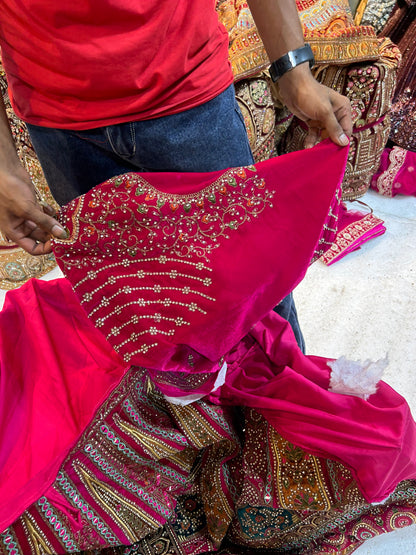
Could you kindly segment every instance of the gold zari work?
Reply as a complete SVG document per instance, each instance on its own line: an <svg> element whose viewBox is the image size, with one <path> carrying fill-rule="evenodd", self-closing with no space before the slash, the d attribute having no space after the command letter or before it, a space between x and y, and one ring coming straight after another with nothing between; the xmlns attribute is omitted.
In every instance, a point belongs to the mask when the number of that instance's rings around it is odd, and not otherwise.
<svg viewBox="0 0 416 555"><path fill-rule="evenodd" d="M298 0L297 5L304 32L305 41L309 42L315 57L314 73L318 81L346 95L352 103L354 127L347 168L343 184L343 199L348 200L360 197L367 191L371 177L378 167L382 151L390 133L390 110L400 56L398 49L388 40L378 38L373 27L355 25L347 0ZM244 118L255 160L259 161L275 155L275 144L281 153L302 149L306 135L306 128L298 120L291 122L292 116L282 105L279 99L278 85L272 86L266 70L264 47L258 38L253 20L246 3L236 0L217 1L219 17L229 31L230 43L229 54L234 73L238 101ZM274 136L269 126L274 124ZM250 41L245 35L250 34Z"/></svg>
<svg viewBox="0 0 416 555"><path fill-rule="evenodd" d="M0 231L0 289L10 290L20 286L31 277L40 277L52 270L56 265L53 255L32 256L16 245L8 241ZM15 114L11 106L7 91L7 82L5 74L0 62L0 88L18 155L24 167L29 174L33 183L38 201L44 201L57 209L56 204L47 185L39 162L32 146L26 126Z"/></svg>

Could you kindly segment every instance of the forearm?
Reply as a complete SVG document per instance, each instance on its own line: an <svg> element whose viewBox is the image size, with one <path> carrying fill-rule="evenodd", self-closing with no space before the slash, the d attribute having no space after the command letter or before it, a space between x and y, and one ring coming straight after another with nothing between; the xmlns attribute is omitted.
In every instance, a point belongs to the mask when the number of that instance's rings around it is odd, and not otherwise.
<svg viewBox="0 0 416 555"><path fill-rule="evenodd" d="M249 6L270 61L274 61L288 52L304 45L304 41L302 28L296 6L295 0L248 0Z"/></svg>
<svg viewBox="0 0 416 555"><path fill-rule="evenodd" d="M0 229L10 240L15 242L29 253L37 255L51 253L50 236L66 237L66 232L58 222L51 216L53 209L47 206L41 207L36 200L35 191L29 175L19 161L2 98L0 98Z"/></svg>
<svg viewBox="0 0 416 555"><path fill-rule="evenodd" d="M319 84L313 77L308 63L301 63L278 78L281 99L294 114L308 125L309 130L305 143L306 147L312 146L320 139L323 129L333 141L342 146L347 145L352 129L351 109L348 99L331 89ZM304 46L303 30L297 10L295 0L247 0L258 30L270 60L274 62L289 52Z"/></svg>

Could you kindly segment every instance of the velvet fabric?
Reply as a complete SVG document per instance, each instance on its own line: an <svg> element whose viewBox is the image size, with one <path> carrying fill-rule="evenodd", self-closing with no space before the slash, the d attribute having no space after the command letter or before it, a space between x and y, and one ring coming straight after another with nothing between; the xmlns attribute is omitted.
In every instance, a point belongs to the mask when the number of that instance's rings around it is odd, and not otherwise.
<svg viewBox="0 0 416 555"><path fill-rule="evenodd" d="M340 187L348 151L327 141L313 149L267 160L254 166L204 174L132 173L111 179L70 203L61 212L61 223L69 229L69 239L54 241L54 252L59 265L72 284L85 311L114 348L128 362L158 371L190 374L216 372L222 365L222 357L249 331L252 326L282 300L302 279L312 259L327 250L335 237Z"/></svg>
<svg viewBox="0 0 416 555"><path fill-rule="evenodd" d="M371 182L371 188L381 194L389 197L393 197L399 194L403 195L416 196L416 152L402 148L398 146L384 149L378 170L373 176Z"/></svg>
<svg viewBox="0 0 416 555"><path fill-rule="evenodd" d="M313 454L340 462L351 472L367 502L379 502L392 493L399 482L416 477L416 428L406 401L383 382L368 400L330 392L328 359L302 355L289 324L271 310L300 280L312 258L325 250L336 231L339 192L347 151L327 142L315 148L245 168L238 168L208 175L182 174L130 174L108 181L67 206L60 216L70 231L70 238L53 242L57 259L68 278L47 282L31 281L9 294L0 317L1 406L0 493L0 540L6 551L19 544L16 553L35 553L46 537L57 553L132 543L164 524L171 516L177 498L191 487L204 491L209 534L215 546L224 539L231 516L220 516L214 511L220 490L232 505L231 488L221 489L227 478L223 462L238 465L237 435L228 424L234 405L249 407L260 413L281 436ZM168 404L164 395L210 394L206 399L184 408ZM194 482L193 462L201 455L200 483ZM224 432L231 441L231 451L222 452ZM211 487L212 469L220 475L216 491ZM220 369L225 371L224 383L213 390Z"/></svg>
<svg viewBox="0 0 416 555"><path fill-rule="evenodd" d="M3 309L0 313L0 446L0 495L3 501L0 505L0 531L17 517L44 492L46 485L52 483L64 459L90 421L95 412L121 378L128 366L109 346L102 335L87 318L68 282L61 279L45 283L32 279L19 289L8 292Z"/></svg>
<svg viewBox="0 0 416 555"><path fill-rule="evenodd" d="M91 506L79 492L89 485L76 477L79 464L84 467L92 456L92 465L88 463L89 473L101 481L109 477L115 498L125 496L133 487L140 488L138 458L123 479L123 453L152 452L151 445L165 437L166 449L198 448L199 443L193 435L185 436L193 429L186 416L192 409L176 413L185 428L166 436L162 404L147 398L148 386L142 381L150 372L143 368L128 367L94 328L79 305L68 281L60 279L49 282L31 280L20 289L8 293L7 307L0 315L2 375L0 427L2 431L0 493L4 501L0 507L0 531L4 530L26 511L38 509L53 516L53 506L70 515L76 529L82 530L82 519L75 514ZM289 324L272 311L256 325L225 357L228 368L225 384L207 398L211 414L235 405L254 408L287 440L312 454L340 462L351 472L367 502L383 501L402 480L416 478L416 450L415 425L406 401L386 384L380 382L378 391L367 400L330 392L328 359L302 355ZM137 499L129 492L129 501L141 515L150 513L160 527L175 504L171 491L179 495L186 492L189 478L186 464L180 471L185 477L177 484L177 477L166 491L164 482L144 481L152 496ZM108 525L111 518L106 504L100 504L95 497L93 514ZM126 413L128 422L119 429L125 431L118 440L113 429L122 413ZM114 542L125 543L136 539L110 528ZM103 434L108 435L112 448L111 456L102 458ZM170 462L161 455L164 464L172 467L172 479L178 474L177 457L172 455ZM146 405L157 411L149 424ZM132 384L141 382L138 399ZM147 506L157 498L162 506ZM80 502L79 509L72 505Z"/></svg>
<svg viewBox="0 0 416 555"><path fill-rule="evenodd" d="M208 398L222 405L230 404L253 407L286 439L315 455L340 461L351 470L366 500L370 502L381 502L391 494L398 476L410 478L416 475L416 428L406 401L387 384L379 382L377 394L370 396L368 401L352 396L329 392L330 371L325 358L303 355L300 350L294 348L291 330L281 322L277 322L269 315L253 327L248 338L241 342L227 358L229 365L225 384Z"/></svg>
<svg viewBox="0 0 416 555"><path fill-rule="evenodd" d="M371 212L365 212L358 210L348 209L346 204L342 203L339 214L338 227L337 235L330 248L322 255L321 260L328 266L340 260L348 254L360 248L366 242L385 233L386 229L384 225L384 221L377 217Z"/></svg>

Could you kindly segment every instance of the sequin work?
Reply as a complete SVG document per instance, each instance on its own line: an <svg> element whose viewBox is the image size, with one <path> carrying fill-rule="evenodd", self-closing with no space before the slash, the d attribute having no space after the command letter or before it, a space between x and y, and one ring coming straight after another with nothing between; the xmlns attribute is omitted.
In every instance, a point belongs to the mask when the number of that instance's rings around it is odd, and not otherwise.
<svg viewBox="0 0 416 555"><path fill-rule="evenodd" d="M53 240L54 252L59 265L71 283L87 315L125 362L151 369L158 385L162 388L161 371L168 377L181 372L200 376L205 373L213 386L223 357L250 329L254 323L275 306L288 294L306 271L310 261L322 255L335 237L339 197L337 192L347 153L328 142L313 150L270 159L251 166L205 173L129 173L110 179L64 207L59 217L70 238ZM253 312L247 319L241 298L253 299ZM298 156L310 171L299 174ZM204 394L212 390L206 383L198 390ZM163 392L169 396L175 394L164 387ZM257 297L267 287L268 294ZM274 233L264 233L270 226ZM178 385L169 380L176 390Z"/></svg>
<svg viewBox="0 0 416 555"><path fill-rule="evenodd" d="M189 327L195 315L204 316L215 299L210 256L231 233L260 214L271 202L274 192L269 191L253 167L230 169L208 186L194 194L170 194L157 190L139 174L129 174L113 178L100 187L93 190L87 198L80 198L63 209L61 220L70 232L70 239L56 242L56 254L62 258L64 272L89 269L74 286L87 313L126 361L132 361L158 346L162 340L172 338L180 328Z"/></svg>

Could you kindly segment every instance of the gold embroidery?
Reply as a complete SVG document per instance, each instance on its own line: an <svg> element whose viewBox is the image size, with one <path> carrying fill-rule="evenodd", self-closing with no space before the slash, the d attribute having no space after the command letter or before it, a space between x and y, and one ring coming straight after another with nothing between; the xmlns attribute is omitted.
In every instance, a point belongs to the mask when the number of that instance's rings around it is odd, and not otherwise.
<svg viewBox="0 0 416 555"><path fill-rule="evenodd" d="M270 62L263 44L257 31L254 27L253 29L243 30L240 35L233 40L229 50L229 58L235 80L240 80L254 75L267 68Z"/></svg>
<svg viewBox="0 0 416 555"><path fill-rule="evenodd" d="M5 240L0 231L0 288L7 290L13 289L20 286L31 277L40 277L53 269L56 265L55 259L53 255L43 255L38 257L30 255L22 249L17 247L12 243L11 245Z"/></svg>
<svg viewBox="0 0 416 555"><path fill-rule="evenodd" d="M133 173L115 177L62 209L61 222L69 227L70 236L67 240L54 239L56 253L62 262L64 272L87 270L74 287L79 291L84 310L126 361L143 365L143 356L156 347L163 348L182 326L195 320L192 316L206 315L215 297L208 257L230 233L259 215L270 204L275 192L267 189L264 179L259 177L254 165L226 170L216 180L195 193L182 195L163 192L150 185L141 175ZM189 265L198 272L187 273ZM158 325L148 324L151 317ZM110 274L104 278L103 271Z"/></svg>
<svg viewBox="0 0 416 555"><path fill-rule="evenodd" d="M78 464L74 468L90 494L100 506L104 506L106 510L117 524L121 528L132 543L138 540L151 531L159 527L159 523L146 512L139 509L137 505L129 501L124 497L118 494L115 489L98 480L95 476L91 475L88 471L82 464ZM142 525L137 521L142 521Z"/></svg>
<svg viewBox="0 0 416 555"><path fill-rule="evenodd" d="M365 35L361 29L357 36L320 37L318 38L307 37L307 40L311 46L316 62L320 64L326 64L345 65L362 61L378 60L379 56L379 41L373 32Z"/></svg>
<svg viewBox="0 0 416 555"><path fill-rule="evenodd" d="M271 80L265 73L250 79L245 79L237 83L235 87L236 98L243 116L250 144L255 162L259 162L270 158L276 155L275 140L276 131L275 127L276 123L276 115L274 103L271 92Z"/></svg>
<svg viewBox="0 0 416 555"><path fill-rule="evenodd" d="M329 250L321 257L322 262L328 265L336 258L337 258L346 250L351 247L356 240L375 227L383 222L372 214L369 214L357 222L354 222L338 232L335 242L331 246Z"/></svg>
<svg viewBox="0 0 416 555"><path fill-rule="evenodd" d="M176 455L178 449L177 445L170 447L165 441L140 430L134 425L122 420L118 415L114 415L114 420L115 422L121 430L132 438L141 445L145 452L149 453L155 460L159 460L165 458L165 457L170 459Z"/></svg>
<svg viewBox="0 0 416 555"><path fill-rule="evenodd" d="M120 267L127 268L132 264L158 262L164 265L168 263L172 263L192 265L196 269L200 271L205 271L212 272L213 269L201 262L196 263L185 259L172 258L163 255L155 258L147 257L142 259L132 260L124 259L119 262L109 264L95 270L91 270L87 272L87 275L74 285L74 290L87 281L97 278L100 272L104 272L106 273L110 270L120 268ZM107 285L106 283L90 291L83 296L83 301L88 301L92 300L92 295ZM126 277L143 278L145 274L144 270L138 270L135 274L126 276ZM108 283L114 284L118 276L110 276ZM191 274L193 279L198 279L195 274Z"/></svg>
<svg viewBox="0 0 416 555"><path fill-rule="evenodd" d="M276 463L274 481L281 508L301 510L303 509L328 510L333 504L326 485L321 478L322 474L322 467L318 458L305 452L282 438L273 428L269 427L270 443Z"/></svg>
<svg viewBox="0 0 416 555"><path fill-rule="evenodd" d="M106 185L93 190L84 215L80 215L84 202L84 196L68 205L72 212L71 221L65 220L65 208L62 213L61 223L72 226L70 239L54 239L56 245L63 244L70 245L78 241L86 246L87 259L63 260L65 266L90 266L106 251L105 240L117 230L119 252L134 260L139 253L147 258L170 253L183 258L199 257L207 260L210 253L219 246L218 238L229 238L228 233L261 213L269 203L274 194L266 189L264 180L258 177L254 166L229 170L221 175L216 181L196 193L183 195L162 192L151 185L139 174L129 174L106 181ZM114 220L117 214L119 221ZM100 248L97 242L101 239Z"/></svg>
<svg viewBox="0 0 416 555"><path fill-rule="evenodd" d="M393 189L394 179L404 164L407 153L407 150L396 146L394 146L389 154L389 165L387 169L379 176L376 183L378 192L383 195L390 197L394 196L393 195Z"/></svg>
<svg viewBox="0 0 416 555"><path fill-rule="evenodd" d="M221 438L221 434L217 433L210 425L201 418L196 407L192 405L182 406L172 405L171 410L180 424L181 429L183 429L187 436L191 439L193 444L198 448L202 448L208 444L218 442Z"/></svg>
<svg viewBox="0 0 416 555"><path fill-rule="evenodd" d="M53 269L57 265L52 254L37 256L30 255L14 243L10 243L0 231L0 289L10 290L20 286L32 277L41 277ZM32 146L26 125L15 114L11 106L8 94L8 86L6 76L0 60L0 94L2 95L17 154L23 166L29 174L35 189L37 200L46 202L55 208L58 208L49 190L39 162Z"/></svg>
<svg viewBox="0 0 416 555"><path fill-rule="evenodd" d="M55 551L50 543L46 538L39 527L36 522L30 514L26 512L22 516L20 520L22 524L26 530L26 537L29 538L33 555L54 555Z"/></svg>
<svg viewBox="0 0 416 555"><path fill-rule="evenodd" d="M353 20L348 0L296 0L297 7L299 12L299 16L306 35L312 32L328 33L351 26L353 22Z"/></svg>

